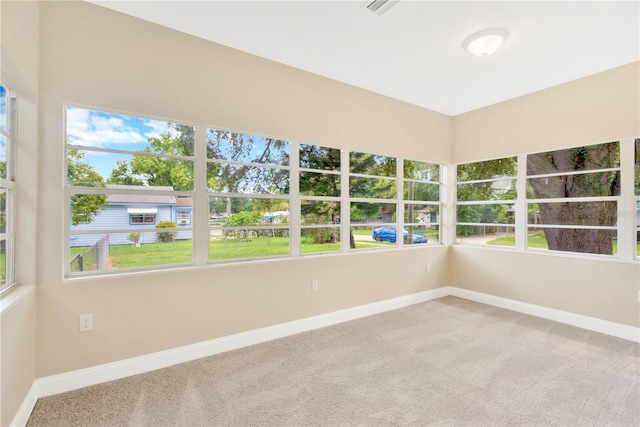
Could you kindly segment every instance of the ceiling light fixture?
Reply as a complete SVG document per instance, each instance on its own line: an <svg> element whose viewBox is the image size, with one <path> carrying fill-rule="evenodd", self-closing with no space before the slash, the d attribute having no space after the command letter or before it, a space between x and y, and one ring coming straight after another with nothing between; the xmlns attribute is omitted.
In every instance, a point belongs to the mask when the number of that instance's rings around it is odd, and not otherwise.
<svg viewBox="0 0 640 427"><path fill-rule="evenodd" d="M508 34L506 30L498 28L493 28L491 29L487 29L476 33L468 37L465 41L463 47L470 53L476 56L483 57L490 55L496 52L507 38Z"/></svg>

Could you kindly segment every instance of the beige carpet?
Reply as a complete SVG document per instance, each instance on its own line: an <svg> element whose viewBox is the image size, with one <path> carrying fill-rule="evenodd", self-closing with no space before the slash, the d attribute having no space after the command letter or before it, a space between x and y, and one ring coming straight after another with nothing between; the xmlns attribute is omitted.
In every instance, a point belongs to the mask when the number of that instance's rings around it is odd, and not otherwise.
<svg viewBox="0 0 640 427"><path fill-rule="evenodd" d="M148 373L38 400L27 426L196 426L219 425L254 426L391 426L395 425L548 426L640 426L640 347L635 343L529 316L452 297L441 299Z"/></svg>

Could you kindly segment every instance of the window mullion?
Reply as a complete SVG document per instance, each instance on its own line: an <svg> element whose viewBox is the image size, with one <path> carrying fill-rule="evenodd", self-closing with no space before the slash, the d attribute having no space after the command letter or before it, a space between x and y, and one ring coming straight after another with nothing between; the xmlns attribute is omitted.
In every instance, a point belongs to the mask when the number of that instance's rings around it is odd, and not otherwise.
<svg viewBox="0 0 640 427"><path fill-rule="evenodd" d="M618 206L618 230L617 234L618 246L618 254L624 261L631 261L635 259L637 249L636 244L634 220L636 215L636 205L634 196L634 184L635 174L634 167L635 142L634 138L625 138L620 140L620 164L621 186L620 191L622 196Z"/></svg>
<svg viewBox="0 0 640 427"><path fill-rule="evenodd" d="M526 165L527 159L526 155L517 155L517 179L516 183L517 193L515 207L515 249L519 251L524 251L527 247L528 231L527 227L528 217L528 205L526 200L527 178L527 170Z"/></svg>
<svg viewBox="0 0 640 427"><path fill-rule="evenodd" d="M350 173L349 152L346 150L341 150L341 200L340 212L341 230L341 252L345 253L350 251L350 231L351 227L350 210L350 199L349 195L350 191Z"/></svg>
<svg viewBox="0 0 640 427"><path fill-rule="evenodd" d="M193 241L193 260L196 265L205 265L209 258L209 196L207 190L207 159L206 136L206 128L202 126L196 126L194 134L194 151L195 155L194 170L194 188L195 192L194 196L192 214L193 229L192 233Z"/></svg>
<svg viewBox="0 0 640 427"><path fill-rule="evenodd" d="M396 158L396 221L397 225L396 238L396 246L403 246L403 239L398 236L403 236L404 230L404 158Z"/></svg>
<svg viewBox="0 0 640 427"><path fill-rule="evenodd" d="M299 256L301 251L301 201L299 193L299 143L291 143L289 160L290 170L289 185L290 189L289 194L289 225L290 229L289 234L290 256Z"/></svg>
<svg viewBox="0 0 640 427"><path fill-rule="evenodd" d="M456 166L448 163L443 169L441 174L442 186L444 190L440 192L441 196L441 211L440 228L441 240L444 245L450 245L456 242L456 204L457 196L456 173Z"/></svg>

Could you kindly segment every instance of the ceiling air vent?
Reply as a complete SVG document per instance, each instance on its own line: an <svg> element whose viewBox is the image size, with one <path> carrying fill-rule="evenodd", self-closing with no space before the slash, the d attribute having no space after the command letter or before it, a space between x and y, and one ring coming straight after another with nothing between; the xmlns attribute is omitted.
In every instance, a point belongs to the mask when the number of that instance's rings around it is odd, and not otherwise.
<svg viewBox="0 0 640 427"><path fill-rule="evenodd" d="M386 12L389 8L400 0L369 0L364 3L364 6L370 11L379 14Z"/></svg>

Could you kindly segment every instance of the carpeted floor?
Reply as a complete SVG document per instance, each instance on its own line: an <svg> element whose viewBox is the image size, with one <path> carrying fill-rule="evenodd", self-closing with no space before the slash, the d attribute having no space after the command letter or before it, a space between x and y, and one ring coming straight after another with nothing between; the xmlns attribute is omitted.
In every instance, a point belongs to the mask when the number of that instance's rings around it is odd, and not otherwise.
<svg viewBox="0 0 640 427"><path fill-rule="evenodd" d="M636 343L453 297L436 300L144 374L38 400L27 426L197 426L220 425L253 426L392 426L396 425L549 426L640 426L640 346Z"/></svg>

